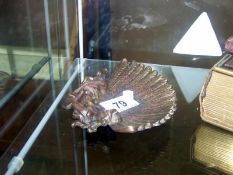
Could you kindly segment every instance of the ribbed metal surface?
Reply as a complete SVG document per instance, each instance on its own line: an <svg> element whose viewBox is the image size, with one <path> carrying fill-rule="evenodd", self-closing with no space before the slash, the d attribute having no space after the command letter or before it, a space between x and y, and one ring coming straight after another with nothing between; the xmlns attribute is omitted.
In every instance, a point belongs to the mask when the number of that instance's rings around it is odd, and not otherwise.
<svg viewBox="0 0 233 175"><path fill-rule="evenodd" d="M233 77L220 73L213 71L211 78L205 90L206 94L202 101L203 115L202 114L203 119L209 122L218 126L220 126L231 131L233 131L233 100L232 102L233 96Z"/></svg>
<svg viewBox="0 0 233 175"><path fill-rule="evenodd" d="M195 135L195 141L193 149L193 155L194 159L201 163L210 168L213 168L219 170L228 174L233 174L233 135L232 135L228 132L224 132L223 130L216 128L203 125L197 130L197 131Z"/></svg>

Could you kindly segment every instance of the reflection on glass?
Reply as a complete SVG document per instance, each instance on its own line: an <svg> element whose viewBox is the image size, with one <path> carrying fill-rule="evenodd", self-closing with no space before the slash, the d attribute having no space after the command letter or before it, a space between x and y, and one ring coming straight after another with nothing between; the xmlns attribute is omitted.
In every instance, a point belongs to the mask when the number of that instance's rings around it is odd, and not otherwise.
<svg viewBox="0 0 233 175"><path fill-rule="evenodd" d="M197 97L200 92L206 78L208 74L208 69L195 68L185 67L171 66L172 71L181 90L187 102L190 103Z"/></svg>
<svg viewBox="0 0 233 175"><path fill-rule="evenodd" d="M89 144L88 150L89 156L89 174L107 174L111 175L122 174L149 174L153 171L157 171L153 167L158 167L158 159L163 158L164 154L169 142L169 134L170 126L166 125L159 128L155 128L148 130L144 132L132 134L123 134L115 133L108 127L102 127L95 133L88 133L87 137Z"/></svg>
<svg viewBox="0 0 233 175"><path fill-rule="evenodd" d="M1 71L0 72L0 99L4 93L5 87L10 77L10 76L7 72Z"/></svg>
<svg viewBox="0 0 233 175"><path fill-rule="evenodd" d="M233 172L233 136L232 134L228 132L212 126L206 124L202 124L197 130L195 133L195 140L193 144L192 142L192 158L202 164L210 168L216 169L228 174L232 174Z"/></svg>
<svg viewBox="0 0 233 175"><path fill-rule="evenodd" d="M50 119L41 132L35 143L24 158L25 163L19 173L24 174L39 174L48 170L49 174L60 174L76 172L79 174L94 174L98 171L102 174L119 174L123 172L126 174L150 174L150 172L159 171L163 169L164 173L172 174L174 169L167 169L170 165L178 169L180 165L187 161L186 155L189 149L183 147L189 142L191 131L196 125L196 121L198 117L187 118L192 111L181 105L175 115L173 120L159 127L153 127L152 129L132 134L120 134L104 130L101 134L97 131L96 135L92 134L87 134L86 141L79 141L82 136L82 130L76 129L78 135L73 139L76 143L71 142L72 138L71 127L70 128L72 112L63 110L59 104L56 108L58 114L52 115ZM54 99L52 98L50 93L37 110L31 117L30 121L19 134L6 153L9 157L4 165L0 159L0 171L6 168L10 158L14 155L19 152L23 145L17 146L18 142L23 144L29 137L49 107L53 106ZM91 76L95 75L97 71L108 67L111 73L118 62L114 61L108 61L84 59L83 70L85 76ZM149 65L161 74L166 76L175 89L179 90L171 70L171 66L164 66L153 64ZM76 78L70 87L74 89L80 84L80 74L76 74L71 77ZM77 59L74 64L70 69L71 73L75 71L80 72L80 60ZM58 93L64 86L64 82L59 82L57 91ZM176 93L182 105L185 99L179 97L181 93ZM193 102L190 106L192 109L197 108ZM95 137L93 142L89 137ZM180 66L179 69L185 69ZM35 169L40 171L34 172ZM73 150L77 147L77 151ZM104 143L107 138L107 143ZM203 69L196 69L201 71Z"/></svg>
<svg viewBox="0 0 233 175"><path fill-rule="evenodd" d="M221 56L222 52L215 33L213 29L210 21L208 16L206 12L203 12L192 25L179 42L175 47L173 51L173 53L187 54L194 55L219 56Z"/></svg>

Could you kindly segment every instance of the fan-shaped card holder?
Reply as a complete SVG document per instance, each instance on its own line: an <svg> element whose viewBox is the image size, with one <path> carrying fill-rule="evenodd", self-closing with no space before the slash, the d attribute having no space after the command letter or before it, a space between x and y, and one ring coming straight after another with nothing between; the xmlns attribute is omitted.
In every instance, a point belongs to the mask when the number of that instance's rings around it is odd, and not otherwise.
<svg viewBox="0 0 233 175"><path fill-rule="evenodd" d="M104 126L109 125L114 131L121 132L131 133L151 128L163 124L172 117L176 108L176 93L172 86L167 82L167 78L159 74L149 66L146 66L142 63L138 63L135 61L129 62L124 58L116 67L111 75L109 74L107 69L103 69L97 72L96 76L90 77L85 77L85 79L77 89L67 95L63 103L64 108L73 110L72 119L73 117L72 127L77 127L85 128L90 132L95 132L99 126Z"/></svg>

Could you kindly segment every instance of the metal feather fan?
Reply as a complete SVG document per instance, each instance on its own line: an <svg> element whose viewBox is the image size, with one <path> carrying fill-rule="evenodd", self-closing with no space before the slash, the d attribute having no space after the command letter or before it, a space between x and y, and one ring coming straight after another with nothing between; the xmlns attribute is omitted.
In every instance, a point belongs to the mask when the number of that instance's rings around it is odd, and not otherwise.
<svg viewBox="0 0 233 175"><path fill-rule="evenodd" d="M171 118L176 108L176 96L172 86L167 83L167 79L160 75L150 67L136 61L128 62L127 59L123 59L115 69L112 75L108 75L107 69L104 69L98 72L96 76L92 77L86 77L84 81L74 92L68 94L65 98L62 106L66 109L73 109L73 113L72 117L74 120L71 126L73 127L78 126L82 128L87 128L89 132L95 132L99 126L104 126L109 125L114 131L121 132L131 133L148 129L152 127L161 125ZM129 96L126 97L125 100L118 100L123 96L125 92L129 92L133 94L133 102L137 103L131 106L127 103L130 103ZM122 106L123 110L120 109ZM106 105L106 103L111 105Z"/></svg>

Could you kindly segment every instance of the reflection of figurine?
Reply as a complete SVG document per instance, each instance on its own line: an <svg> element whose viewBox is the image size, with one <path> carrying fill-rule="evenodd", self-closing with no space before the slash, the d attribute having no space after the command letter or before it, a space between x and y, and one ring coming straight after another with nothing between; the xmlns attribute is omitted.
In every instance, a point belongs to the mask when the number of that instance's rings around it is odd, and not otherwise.
<svg viewBox="0 0 233 175"><path fill-rule="evenodd" d="M120 132L135 132L150 128L154 126L158 126L166 122L166 120L170 119L176 108L176 99L175 92L169 84L168 84L166 79L159 75L149 66L145 67L144 64L135 62L130 63L124 58L109 78L107 75L107 70L105 69L97 73L96 77L87 77L78 89L68 95L65 99L63 105L64 109L73 109L73 117L74 121L72 124L73 127L78 126L82 128L87 128L90 133L96 131L99 126L103 126L110 125L113 130ZM138 105L123 111L111 108L107 109L100 104L100 102L105 102L117 98L123 94L121 93L128 90L132 91L134 96L133 98ZM120 101L116 106L120 109L120 105L129 107L129 104L124 101Z"/></svg>
<svg viewBox="0 0 233 175"><path fill-rule="evenodd" d="M204 124L202 124L196 131L193 139L193 143L191 144L192 148L192 161L196 161L207 167L205 168L209 170L211 169L215 169L228 174L233 174L233 146L232 148L233 142L233 136L232 134L228 132L210 125Z"/></svg>
<svg viewBox="0 0 233 175"><path fill-rule="evenodd" d="M170 150L168 150L170 147L170 124L166 123L161 127L155 127L149 130L142 132L138 132L134 134L127 134L115 133L111 131L109 127L100 127L97 132L93 133L87 133L87 142L89 143L88 150L90 159L89 160L89 166L90 174L96 174L96 172L102 172L99 174L120 174L124 175L129 174L151 174L151 172L160 172L161 168L159 165L166 163L161 169L166 169L172 164L172 160L168 160L166 156ZM96 160L98 160L98 164L94 163Z"/></svg>

